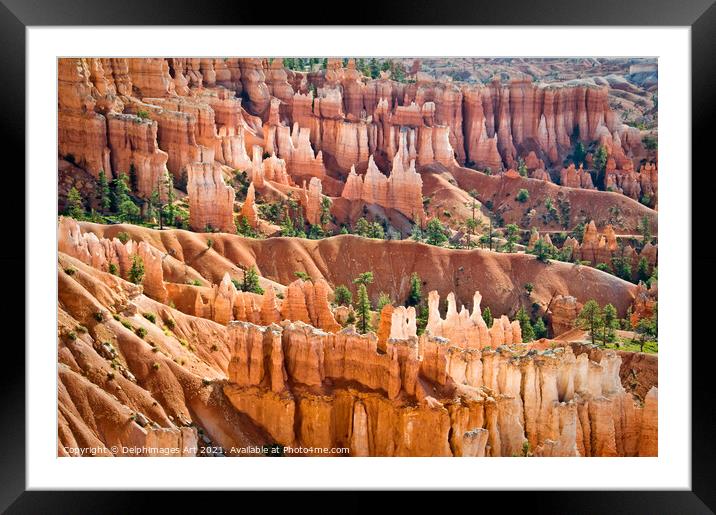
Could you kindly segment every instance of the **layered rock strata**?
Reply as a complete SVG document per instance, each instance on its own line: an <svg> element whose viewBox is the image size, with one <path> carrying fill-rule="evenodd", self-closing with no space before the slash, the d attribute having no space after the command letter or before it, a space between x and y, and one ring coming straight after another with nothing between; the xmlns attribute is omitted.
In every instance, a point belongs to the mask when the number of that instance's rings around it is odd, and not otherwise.
<svg viewBox="0 0 716 515"><path fill-rule="evenodd" d="M236 229L233 214L235 191L232 187L225 184L222 171L219 165L207 163L194 163L188 166L188 178L187 189L189 196L190 227L196 231L204 231L208 228L222 232L235 233Z"/></svg>
<svg viewBox="0 0 716 515"><path fill-rule="evenodd" d="M420 223L425 217L422 202L422 179L415 169L415 162L411 160L409 166L405 168L401 159L395 157L390 176L386 177L378 168L371 155L369 159L367 171L364 176L359 176L353 167L347 178L341 197L353 201L362 201L368 204L376 204L386 208L396 209L410 219Z"/></svg>
<svg viewBox="0 0 716 515"><path fill-rule="evenodd" d="M536 456L630 456L655 454L656 389L651 391L643 408L636 404L618 382L620 358L613 352L606 352L600 363L590 362L586 354L575 356L569 347L543 352L523 352L516 347L493 350L463 349L452 346L448 340L426 336L387 340L385 352L378 351L375 335L362 336L350 329L328 334L299 322L264 327L246 323L231 324L233 347L225 393L239 412L245 413L283 445L348 447L355 456L521 456L527 447Z"/></svg>

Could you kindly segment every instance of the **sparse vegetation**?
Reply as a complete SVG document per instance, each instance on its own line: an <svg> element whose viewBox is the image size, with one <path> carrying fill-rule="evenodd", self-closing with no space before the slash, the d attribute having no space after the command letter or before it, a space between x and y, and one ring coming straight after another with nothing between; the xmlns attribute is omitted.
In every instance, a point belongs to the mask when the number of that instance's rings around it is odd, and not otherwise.
<svg viewBox="0 0 716 515"><path fill-rule="evenodd" d="M253 265L244 272L244 276L243 281L240 286L240 290L242 291L255 293L260 295L264 293L264 289L259 285L259 276L255 266Z"/></svg>
<svg viewBox="0 0 716 515"><path fill-rule="evenodd" d="M448 239L448 231L439 219L433 218L427 223L425 231L424 231L426 243L437 246L442 246Z"/></svg>
<svg viewBox="0 0 716 515"><path fill-rule="evenodd" d="M134 254L132 261L132 265L129 272L128 277L131 282L135 284L141 284L144 278L145 272L144 264L142 258L138 254Z"/></svg>
<svg viewBox="0 0 716 515"><path fill-rule="evenodd" d="M351 304L353 300L352 292L344 285L337 285L334 291L334 300L337 305L342 306L347 306Z"/></svg>
<svg viewBox="0 0 716 515"><path fill-rule="evenodd" d="M493 318L490 307L489 306L482 310L482 316L488 328L491 328L493 323Z"/></svg>

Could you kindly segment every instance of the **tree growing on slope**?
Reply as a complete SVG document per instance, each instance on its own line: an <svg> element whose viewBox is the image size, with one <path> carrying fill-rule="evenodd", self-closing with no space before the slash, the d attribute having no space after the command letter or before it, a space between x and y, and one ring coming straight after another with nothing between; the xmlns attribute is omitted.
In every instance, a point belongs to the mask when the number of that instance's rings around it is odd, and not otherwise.
<svg viewBox="0 0 716 515"><path fill-rule="evenodd" d="M596 345L600 330L604 324L603 314L601 309L595 300L590 300L584 305L575 322L578 327L589 332L592 343Z"/></svg>
<svg viewBox="0 0 716 515"><path fill-rule="evenodd" d="M132 265L129 272L128 277L131 282L135 284L141 284L143 280L145 273L145 269L144 264L142 259L139 255L135 254L132 261Z"/></svg>

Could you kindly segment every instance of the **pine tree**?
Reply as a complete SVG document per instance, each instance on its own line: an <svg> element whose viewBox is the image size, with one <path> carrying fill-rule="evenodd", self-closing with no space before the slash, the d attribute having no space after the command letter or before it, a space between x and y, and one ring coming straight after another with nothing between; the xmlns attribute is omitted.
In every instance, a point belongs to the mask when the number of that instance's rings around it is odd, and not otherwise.
<svg viewBox="0 0 716 515"><path fill-rule="evenodd" d="M161 205L160 194L158 190L154 189L149 199L148 204L147 216L151 221L151 218L155 217L155 212L159 214L158 219L159 217L160 229L161 227Z"/></svg>
<svg viewBox="0 0 716 515"><path fill-rule="evenodd" d="M296 230L294 226L293 221L289 213L288 208L283 222L281 225L281 236L296 236Z"/></svg>
<svg viewBox="0 0 716 515"><path fill-rule="evenodd" d="M586 155L586 151L584 146L582 142L578 142L575 148L573 156L575 166L579 167L579 165L583 165Z"/></svg>
<svg viewBox="0 0 716 515"><path fill-rule="evenodd" d="M507 231L505 248L507 252L513 252L514 248L518 238L519 228L516 224L508 224L506 228Z"/></svg>
<svg viewBox="0 0 716 515"><path fill-rule="evenodd" d="M521 307L518 311L516 315L516 319L520 324L523 342L529 342L535 339L535 333L533 328L529 317L526 312L524 308Z"/></svg>
<svg viewBox="0 0 716 515"><path fill-rule="evenodd" d="M381 292L380 291L377 305L376 310L380 312L385 305L391 304L393 303L391 298L389 294L385 292Z"/></svg>
<svg viewBox="0 0 716 515"><path fill-rule="evenodd" d="M121 202L118 207L118 215L125 221L136 221L140 214L140 208L129 198L127 198Z"/></svg>
<svg viewBox="0 0 716 515"><path fill-rule="evenodd" d="M137 254L135 254L132 261L132 265L129 272L128 277L130 281L135 284L142 284L145 273L145 269L143 261L141 257Z"/></svg>
<svg viewBox="0 0 716 515"><path fill-rule="evenodd" d="M128 178L126 174L121 174L112 181L112 189L110 198L111 202L111 210L114 212L119 212L119 206L127 200L131 200L130 195L129 197L130 191L128 184Z"/></svg>
<svg viewBox="0 0 716 515"><path fill-rule="evenodd" d="M421 303L422 299L422 293L421 291L422 283L421 279L415 271L411 276L410 281L410 288L406 302L406 306L417 306Z"/></svg>
<svg viewBox="0 0 716 515"><path fill-rule="evenodd" d="M100 209L103 214L106 214L109 210L111 206L111 193L108 180L106 175L104 171L100 170L99 174L98 183L98 198Z"/></svg>
<svg viewBox="0 0 716 515"><path fill-rule="evenodd" d="M351 304L353 300L352 294L348 288L344 285L337 285L334 291L334 300L337 305L346 306Z"/></svg>
<svg viewBox="0 0 716 515"><path fill-rule="evenodd" d="M595 300L589 300L583 307L576 320L576 325L581 329L589 331L590 337L593 344L596 344L599 331L604 326L604 321L601 309Z"/></svg>
<svg viewBox="0 0 716 515"><path fill-rule="evenodd" d="M322 226L326 225L330 222L331 218L330 208L332 203L329 197L324 196L321 200L321 208L320 221Z"/></svg>
<svg viewBox="0 0 716 515"><path fill-rule="evenodd" d="M372 272L362 272L353 282L357 285L363 285L367 287L367 285L372 283L374 279L374 276Z"/></svg>
<svg viewBox="0 0 716 515"><path fill-rule="evenodd" d="M130 164L129 175L129 179L131 187L131 192L136 192L138 187L138 178L136 170L136 168L133 163Z"/></svg>
<svg viewBox="0 0 716 515"><path fill-rule="evenodd" d="M427 323L429 316L429 311L428 306L424 303L416 308L417 313L416 316L416 323L417 329L416 334L419 336L424 333Z"/></svg>
<svg viewBox="0 0 716 515"><path fill-rule="evenodd" d="M552 255L552 250L548 244L541 239L539 239L535 244L533 248L530 253L535 255L539 261L546 263Z"/></svg>
<svg viewBox="0 0 716 515"><path fill-rule="evenodd" d="M602 145L598 149L594 157L594 165L598 172L604 172L606 165L608 157L607 151L606 147Z"/></svg>
<svg viewBox="0 0 716 515"><path fill-rule="evenodd" d="M641 218L638 224L638 229L642 237L642 247L648 243L650 243L652 239L650 222L646 215Z"/></svg>
<svg viewBox="0 0 716 515"><path fill-rule="evenodd" d="M379 76L380 69L378 65L377 61L375 58L371 58L370 62L369 63L370 77L374 79L378 78Z"/></svg>
<svg viewBox="0 0 716 515"><path fill-rule="evenodd" d="M371 329L370 322L370 312L371 306L367 291L365 284L360 284L358 291L357 300L355 307L358 323L358 328L360 332L364 334Z"/></svg>
<svg viewBox="0 0 716 515"><path fill-rule="evenodd" d="M85 214L85 210L82 197L77 189L73 186L69 191L67 197L65 213L69 216L78 220L83 218Z"/></svg>
<svg viewBox="0 0 716 515"><path fill-rule="evenodd" d="M493 318L490 307L486 307L482 312L482 316L488 328L491 328L493 324Z"/></svg>
<svg viewBox="0 0 716 515"><path fill-rule="evenodd" d="M167 225L175 225L175 206L174 208L175 196L173 178L171 173L167 171L163 185L166 192L166 204L162 206L162 216L166 213Z"/></svg>
<svg viewBox="0 0 716 515"><path fill-rule="evenodd" d="M264 294L264 289L259 286L259 276L257 270L253 264L249 269L244 272L244 276L243 281L241 284L241 290L246 292L250 292L260 294Z"/></svg>
<svg viewBox="0 0 716 515"><path fill-rule="evenodd" d="M638 263L637 273L638 275L638 280L644 282L648 281L650 277L649 270L649 265L646 257L641 257Z"/></svg>
<svg viewBox="0 0 716 515"><path fill-rule="evenodd" d="M438 218L433 218L427 223L425 231L426 238L426 242L431 245L440 246L448 240L445 228Z"/></svg>
<svg viewBox="0 0 716 515"><path fill-rule="evenodd" d="M539 339L547 337L547 329L545 325L544 321L542 317L538 317L536 323L535 321L534 327L535 339Z"/></svg>
<svg viewBox="0 0 716 515"><path fill-rule="evenodd" d="M615 307L611 304L607 304L603 309L603 321L604 325L602 342L605 346L609 342L614 342L616 335L615 330L618 325L618 315Z"/></svg>
<svg viewBox="0 0 716 515"><path fill-rule="evenodd" d="M518 163L517 170L520 175L520 176L527 177L528 175L528 170L525 161L520 156L518 159Z"/></svg>

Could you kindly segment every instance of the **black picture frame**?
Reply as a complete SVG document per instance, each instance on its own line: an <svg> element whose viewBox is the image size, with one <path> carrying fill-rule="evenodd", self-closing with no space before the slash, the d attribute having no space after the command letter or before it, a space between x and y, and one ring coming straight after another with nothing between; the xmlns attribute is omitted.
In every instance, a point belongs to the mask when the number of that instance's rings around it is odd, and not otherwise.
<svg viewBox="0 0 716 515"><path fill-rule="evenodd" d="M24 155L25 122L25 93L26 27L74 25L181 25L314 24L316 20L332 24L405 25L540 25L691 26L692 116L692 168L699 173L691 207L692 241L704 231L711 231L714 178L712 152L716 78L716 7L713 0L576 0L479 2L466 0L402 1L372 5L361 3L354 9L343 11L335 2L283 3L270 10L262 3L240 3L221 0L204 3L181 0L169 2L86 0L1 0L0 5L0 97L3 129L4 197L2 207L6 227L11 227L0 259L7 281L20 281L19 269L32 274L25 266L24 231L25 194ZM702 321L691 334L691 320L669 321L684 326L684 340L677 343L692 351L692 487L691 491L487 492L472 493L483 509L489 503L541 513L714 513L716 509L716 481L712 470L716 463L716 414L712 382L712 335L696 338L707 325L713 300L701 300L692 295L693 319ZM157 495L146 492L53 492L25 491L25 353L19 320L36 323L18 292L24 291L24 282L0 296L0 307L6 326L0 387L0 508L10 513L91 513L139 511ZM706 249L700 253L684 248L683 252L692 252L692 269L708 278L716 260ZM161 499L162 507L169 510L174 506L188 507L184 493L172 491ZM403 509L422 502L422 495L413 495ZM210 502L218 508L224 496L214 492ZM351 500L352 495L341 499L341 506L362 506ZM272 494L271 505L284 496ZM710 291L706 280L702 290Z"/></svg>

